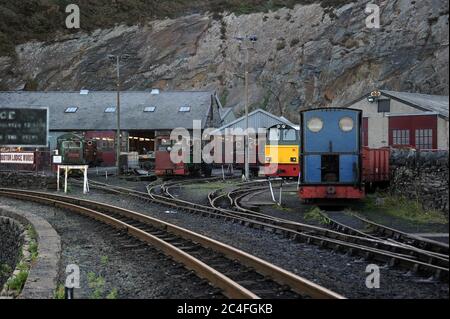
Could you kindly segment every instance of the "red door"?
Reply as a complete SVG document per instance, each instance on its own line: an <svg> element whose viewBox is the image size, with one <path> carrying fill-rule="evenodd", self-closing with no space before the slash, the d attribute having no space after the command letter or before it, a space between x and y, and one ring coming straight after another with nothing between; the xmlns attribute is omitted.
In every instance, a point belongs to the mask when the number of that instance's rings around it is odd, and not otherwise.
<svg viewBox="0 0 450 319"><path fill-rule="evenodd" d="M368 146L368 118L363 118L362 129L362 138L363 146Z"/></svg>

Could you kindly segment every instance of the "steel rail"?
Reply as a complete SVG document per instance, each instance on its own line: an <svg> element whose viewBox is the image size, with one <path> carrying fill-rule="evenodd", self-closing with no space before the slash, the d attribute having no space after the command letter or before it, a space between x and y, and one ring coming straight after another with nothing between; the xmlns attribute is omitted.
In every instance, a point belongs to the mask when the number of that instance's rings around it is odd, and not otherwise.
<svg viewBox="0 0 450 319"><path fill-rule="evenodd" d="M393 243L416 250L447 259L449 258L449 245L447 244L415 235L410 234L369 220L355 214L352 214L353 217L361 221L374 230L373 233L378 234L380 236L375 236L370 233L364 232L343 224L328 216L329 215L324 215L338 231L341 231L349 234L373 239L386 240L383 236L389 237ZM235 205L240 211L258 213L244 208L239 205L239 200L243 198L246 194L244 194L234 199Z"/></svg>
<svg viewBox="0 0 450 319"><path fill-rule="evenodd" d="M239 203L239 199L249 194L247 192L243 192L235 198L233 200L237 209L247 214L254 215L254 218L262 217L263 221L276 220L278 225L299 231L304 231L305 228L316 232L319 231L320 235L328 237L337 238L377 249L381 249L412 258L431 264L448 268L449 264L449 260L448 255L431 252L417 247L406 245L402 243L383 239L365 234L356 230L342 233L338 230L337 232L343 235L339 237L333 232L324 232L325 228L321 228L292 221L280 218L275 218L269 215L264 214L241 207ZM215 206L214 204L214 200L209 197L211 205ZM331 223L336 222L324 215ZM345 234L350 235L346 238Z"/></svg>
<svg viewBox="0 0 450 319"><path fill-rule="evenodd" d="M170 207L174 209L188 211L215 218L223 218L227 220L235 221L246 226L265 230L284 235L298 240L304 242L315 244L323 247L327 246L338 250L343 248L352 254L357 254L365 258L371 258L387 264L391 266L398 265L412 271L434 276L445 281L448 281L448 265L440 266L428 262L415 259L414 256L410 256L411 249L404 253L396 253L381 249L375 248L378 244L399 249L403 248L388 241L371 240L367 238L349 235L331 230L326 228L289 221L286 222L281 219L270 216L266 217L223 209L219 209L198 204L178 199L173 199L158 195L150 192L152 188L148 188L149 194L117 186L112 186L104 183L94 182L94 186L105 191L120 194L126 194L143 200ZM440 258L434 256L427 256L429 261L433 261ZM375 247L370 247L366 244L372 242Z"/></svg>
<svg viewBox="0 0 450 319"><path fill-rule="evenodd" d="M313 298L336 299L343 299L344 297L310 281L254 256L233 247L183 228L136 212L110 205L66 196L30 191L5 189L1 187L0 195L14 197L19 199L24 198L44 203L52 200L53 206L84 212L94 219L98 219L112 226L120 227L131 235L154 245L164 252L194 271L202 278L206 279L216 286L223 290L225 295L231 298L258 298L258 296L206 264L164 241L131 225L94 210L99 209L131 219L144 224L152 226L164 231L207 247L233 260L237 260L244 265L265 276L269 277L280 285L286 285L292 290L301 295L306 295Z"/></svg>
<svg viewBox="0 0 450 319"><path fill-rule="evenodd" d="M408 243L404 241L400 241L389 238L387 239L367 233L350 226L344 224L336 220L325 214L321 213L323 217L329 221L329 225L334 229L341 232L348 234L362 237L366 237L375 240L380 240L392 243L406 249L410 249L430 256L434 256L442 259L449 260L448 249L449 247L443 243L440 245L435 246L435 249L429 250L424 248L430 248L426 246L428 243L425 238L404 233L406 238L415 237L416 242L412 243ZM434 241L429 241L433 244L437 242ZM352 214L353 217L358 217L357 215ZM381 225L379 225L384 228L386 226ZM426 241L422 241L423 238Z"/></svg>
<svg viewBox="0 0 450 319"><path fill-rule="evenodd" d="M439 242L422 237L406 233L397 229L392 228L384 225L379 224L357 215L352 215L356 218L367 224L370 227L375 229L375 233L380 233L381 235L388 236L392 238L396 241L402 241L414 246L438 253L448 253L449 249L449 245L444 243Z"/></svg>

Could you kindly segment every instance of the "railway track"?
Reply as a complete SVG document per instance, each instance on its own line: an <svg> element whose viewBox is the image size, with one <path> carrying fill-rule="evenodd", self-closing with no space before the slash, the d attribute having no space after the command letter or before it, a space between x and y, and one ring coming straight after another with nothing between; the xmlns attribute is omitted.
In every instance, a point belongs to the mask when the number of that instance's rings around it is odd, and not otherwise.
<svg viewBox="0 0 450 319"><path fill-rule="evenodd" d="M334 228L340 231L351 234L357 234L371 238L385 239L391 241L404 244L410 247L414 247L440 255L448 255L449 245L447 244L421 237L406 233L396 229L379 224L352 213L352 217L363 223L368 231L362 231L339 222L327 216Z"/></svg>
<svg viewBox="0 0 450 319"><path fill-rule="evenodd" d="M330 218L326 215L323 215L324 219L328 220L333 229L339 232L353 236L350 240L355 240L360 244L375 248L379 248L413 258L431 264L443 267L448 269L448 245L421 238L397 231L391 228L382 232L392 234L395 239L402 238L407 240L401 241L388 238L373 236L342 224ZM261 187L252 189L246 188L232 190L226 194L215 197L214 194L209 194L209 199L212 206L216 207L216 200L227 198L230 206L235 208L242 212L256 216L261 216L264 218L270 218L272 217L243 207L240 204L241 199L253 193L258 193L262 192ZM300 223L295 222L279 218L276 219L285 223L291 223L300 230ZM378 229L384 230L383 225L375 224ZM370 226L374 223L365 220ZM411 236L414 240L414 242L411 241Z"/></svg>
<svg viewBox="0 0 450 319"><path fill-rule="evenodd" d="M362 231L339 222L327 215L322 213L323 218L327 220L331 228L337 231L360 237L365 237L374 240L391 242L398 246L411 250L410 255L416 255L415 252L421 253L425 254L424 261L428 257L436 256L439 259L447 260L441 265L448 267L449 245L444 243L432 240L403 232L399 230L376 223L355 214L351 216L364 224L369 231ZM256 195L264 191L259 188L250 189L244 188L242 189L236 189L226 194L229 199L229 204L240 211L255 214L261 215L260 213L246 208L240 205L240 201L249 194Z"/></svg>
<svg viewBox="0 0 450 319"><path fill-rule="evenodd" d="M4 196L53 206L84 215L118 229L125 234L136 238L156 248L194 272L201 278L205 279L213 285L221 290L226 297L233 298L257 299L262 298L304 298L343 299L342 296L316 284L247 253L225 244L188 230L136 212L110 205L72 197L40 192L0 188L0 196Z"/></svg>
<svg viewBox="0 0 450 319"><path fill-rule="evenodd" d="M247 226L272 232L303 242L333 249L337 251L343 250L352 255L356 255L366 259L382 263L391 266L397 266L422 276L428 276L448 282L448 255L441 255L412 247L406 247L390 241L375 239L347 234L326 228L295 222L262 214L258 212L240 211L203 205L171 197L164 193L159 185L147 186L147 193L137 191L117 186L113 186L97 182L93 182L90 186L109 192L128 195L141 200L148 201L178 210L194 213L214 218L221 218ZM213 197L209 196L210 202Z"/></svg>

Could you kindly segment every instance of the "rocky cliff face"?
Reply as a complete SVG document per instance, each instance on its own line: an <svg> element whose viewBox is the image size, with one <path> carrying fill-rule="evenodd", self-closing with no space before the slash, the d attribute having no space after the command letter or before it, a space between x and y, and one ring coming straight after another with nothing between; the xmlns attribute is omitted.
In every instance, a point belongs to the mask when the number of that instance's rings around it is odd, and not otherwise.
<svg viewBox="0 0 450 319"><path fill-rule="evenodd" d="M225 105L234 107L237 114L241 113L244 103L244 87L243 82L245 54L244 46L234 38L240 35L257 35L259 41L248 45L249 93L252 108L261 107L297 122L299 109L315 106L341 105L375 88L448 95L448 2L444 0L397 0L393 1L378 1L381 11L381 29L368 29L365 24L367 15L364 11L367 1L357 1L338 8L324 8L319 4L299 5L292 9L283 9L273 12L244 15L224 14L220 17L209 15L192 15L179 18L153 21L143 26L120 26L110 29L61 37L50 43L30 42L16 47L17 57L0 57L0 89L77 90L84 88L95 90L110 90L115 88L115 67L107 58L108 54L128 53L132 57L123 64L121 71L124 88L138 90L158 87L164 90L214 89L220 92Z"/></svg>

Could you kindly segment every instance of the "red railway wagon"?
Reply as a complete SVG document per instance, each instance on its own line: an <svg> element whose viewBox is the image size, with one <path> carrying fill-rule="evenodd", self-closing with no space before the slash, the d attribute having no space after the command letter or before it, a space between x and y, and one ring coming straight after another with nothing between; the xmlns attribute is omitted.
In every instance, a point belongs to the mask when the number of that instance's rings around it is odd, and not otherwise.
<svg viewBox="0 0 450 319"><path fill-rule="evenodd" d="M364 183L379 183L388 182L390 177L389 162L390 164L390 150L388 147L376 149L365 147L363 149L363 171L362 171Z"/></svg>
<svg viewBox="0 0 450 319"><path fill-rule="evenodd" d="M170 151L166 150L158 150L155 154L155 174L158 176L171 176L175 175L180 176L184 176L188 175L188 171L185 164L183 162L177 163L173 163L170 158Z"/></svg>

